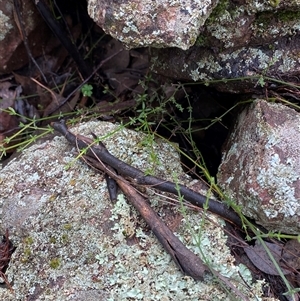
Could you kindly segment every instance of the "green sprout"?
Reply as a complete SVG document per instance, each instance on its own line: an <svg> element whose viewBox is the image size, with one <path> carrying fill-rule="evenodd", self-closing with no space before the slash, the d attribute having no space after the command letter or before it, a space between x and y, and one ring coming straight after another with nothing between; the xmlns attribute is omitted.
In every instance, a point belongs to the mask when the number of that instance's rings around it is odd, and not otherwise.
<svg viewBox="0 0 300 301"><path fill-rule="evenodd" d="M93 86L88 84L86 84L82 86L81 91L84 97L91 97L93 93L92 90L93 90Z"/></svg>

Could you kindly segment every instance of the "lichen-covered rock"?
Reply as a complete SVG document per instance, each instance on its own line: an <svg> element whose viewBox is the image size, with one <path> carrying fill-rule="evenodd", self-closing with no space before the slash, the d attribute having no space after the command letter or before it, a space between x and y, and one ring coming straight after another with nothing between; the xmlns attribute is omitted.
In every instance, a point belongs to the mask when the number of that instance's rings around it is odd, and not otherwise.
<svg viewBox="0 0 300 301"><path fill-rule="evenodd" d="M244 110L239 116L236 126L224 148L224 152L218 175L218 183L235 202L240 205L244 214L255 219L259 223L269 230L273 230L291 234L300 234L300 228L300 129L300 114L292 109L280 104L270 103L263 100L256 100L253 104Z"/></svg>
<svg viewBox="0 0 300 301"><path fill-rule="evenodd" d="M71 147L63 137L56 137L28 148L17 160L12 161L0 172L0 225L2 229L9 228L11 237L17 248L12 257L7 274L15 292L0 289L0 299L8 301L79 300L109 300L233 300L232 295L224 290L208 274L203 282L197 282L181 273L133 208L127 202L121 193L116 203L110 202L104 177L77 159L75 148ZM187 246L199 255L203 254L212 267L227 277L229 281L251 300L256 300L261 294L261 282L251 283L250 271L242 265L236 266L228 248L225 243L227 239L222 229L222 221L209 214L214 223L202 219L202 213L188 210L185 217L175 208L163 203L162 199L148 189L148 194L154 207L169 226ZM75 133L88 135L92 132L99 136L105 136L104 142L111 153L136 167L153 173L168 180L177 180L192 187L201 186L199 182L194 183L182 172L178 155L170 145L159 141L145 146L144 135L109 123L92 121L71 129ZM156 162L150 161L152 151L158 156Z"/></svg>
<svg viewBox="0 0 300 301"><path fill-rule="evenodd" d="M262 74L288 80L300 73L299 51L300 47L300 1L273 1L257 0L251 1L221 0L204 25L202 30L194 46L185 52L179 49L152 49L151 53L155 71L168 77L184 80L204 81L242 78L242 80L234 82L218 82L214 84L219 90L229 92L250 92L258 81L258 77ZM248 78L257 76L252 80Z"/></svg>
<svg viewBox="0 0 300 301"><path fill-rule="evenodd" d="M0 74L4 73L8 73L22 67L28 63L29 57L24 45L20 31L16 21L15 22L16 15L14 15L14 0L7 0L5 1L0 1ZM46 45L49 41L51 34L47 26L35 7L33 1L29 0L22 0L19 7L22 20L24 24L24 32L26 35L28 45L33 56L34 57L44 54Z"/></svg>
<svg viewBox="0 0 300 301"><path fill-rule="evenodd" d="M178 47L182 49L187 49L194 44L199 34L204 23L219 0L204 0L200 1L194 0L147 0L141 1L137 0L123 1L93 0L88 0L88 12L91 17L104 31L120 41L130 48L143 47L149 46L156 47Z"/></svg>

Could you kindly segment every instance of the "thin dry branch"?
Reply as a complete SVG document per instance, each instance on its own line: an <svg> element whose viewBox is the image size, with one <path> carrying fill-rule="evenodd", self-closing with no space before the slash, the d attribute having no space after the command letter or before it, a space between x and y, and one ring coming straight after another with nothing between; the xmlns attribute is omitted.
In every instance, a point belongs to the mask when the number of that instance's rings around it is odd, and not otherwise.
<svg viewBox="0 0 300 301"><path fill-rule="evenodd" d="M69 131L63 119L61 122L55 122L51 124L54 129L62 134L72 145L76 146L81 150L86 150L86 155L96 159L99 158L103 163L108 165L115 169L120 176L132 178L134 182L139 185L150 185L157 189L177 195L179 193L187 201L198 207L202 208L207 202L208 204L208 211L216 214L239 227L242 228L242 223L240 218L237 213L236 213L224 203L211 199L207 201L207 197L196 192L182 185L173 183L173 182L164 180L153 176L145 175L143 172L129 165L110 154L106 149L106 148L100 145L90 145L90 143L86 142L88 138L84 141ZM97 157L94 157L96 153Z"/></svg>
<svg viewBox="0 0 300 301"><path fill-rule="evenodd" d="M151 207L147 201L133 186L126 180L120 176L114 173L112 169L106 166L99 160L86 156L84 156L84 160L86 160L88 164L107 173L109 177L113 178L131 203L135 207L142 217L150 227L152 231L164 248L170 255L176 264L183 273L194 278L196 280L203 280L204 272L210 270L202 261L202 260L186 247L173 233L158 216L156 212Z"/></svg>

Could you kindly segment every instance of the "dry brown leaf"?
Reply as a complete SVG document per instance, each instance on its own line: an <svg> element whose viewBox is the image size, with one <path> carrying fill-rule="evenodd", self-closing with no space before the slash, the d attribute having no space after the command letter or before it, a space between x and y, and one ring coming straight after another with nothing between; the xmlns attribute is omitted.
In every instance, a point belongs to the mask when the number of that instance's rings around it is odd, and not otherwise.
<svg viewBox="0 0 300 301"><path fill-rule="evenodd" d="M45 117L62 113L62 114L72 112L75 107L79 99L80 93L80 91L77 91L66 103L65 101L65 97L61 96L61 95L54 92L51 93L52 100L49 105L48 105L44 111L44 115L43 116Z"/></svg>
<svg viewBox="0 0 300 301"><path fill-rule="evenodd" d="M131 91L134 87L138 85L139 82L142 77L138 74L136 72L136 74L129 70L125 70L121 72L116 72L112 69L106 71L105 74L107 77L109 81L110 86L114 89L114 95L117 96L127 91Z"/></svg>
<svg viewBox="0 0 300 301"><path fill-rule="evenodd" d="M259 243L258 244L257 240L255 246L250 246L244 247L244 250L247 255L253 264L260 270L267 274L272 275L279 275L278 271L269 257L263 245ZM283 245L276 244L274 243L265 242L266 245L273 256L275 260L278 264L280 267L280 260L283 247ZM281 267L281 271L286 275L286 274L290 274L293 272L292 271Z"/></svg>
<svg viewBox="0 0 300 301"><path fill-rule="evenodd" d="M72 111L75 107L79 98L80 92L81 91L77 91L66 103L66 98L50 89L33 78L30 79L33 81L39 86L43 88L48 91L51 96L51 100L45 109L43 115L43 117L47 117L53 115L61 113L67 113ZM45 96L46 99L47 97L47 103L48 101L48 97L50 96Z"/></svg>
<svg viewBox="0 0 300 301"><path fill-rule="evenodd" d="M8 230L6 230L6 235L4 235L1 242L0 243L0 276L4 281L8 287L12 290L12 288L5 275L6 270L8 266L11 256L15 249L12 243L9 239Z"/></svg>
<svg viewBox="0 0 300 301"><path fill-rule="evenodd" d="M23 92L26 95L35 95L37 90L37 86L30 78L30 77L15 73L13 73L15 78L16 82L22 86Z"/></svg>
<svg viewBox="0 0 300 301"><path fill-rule="evenodd" d="M286 265L291 267L295 269L300 269L300 243L295 239L291 240L289 240L285 245L283 249L282 256L282 260Z"/></svg>
<svg viewBox="0 0 300 301"><path fill-rule="evenodd" d="M120 70L127 68L129 64L130 60L130 56L129 51L124 49L124 47L122 43L114 39L112 39L107 43L105 44L104 53L105 53L103 57L102 58L103 60L109 57L115 53L123 49L117 56L115 56L113 60L109 60L103 64L102 68L101 68L104 72L109 69Z"/></svg>

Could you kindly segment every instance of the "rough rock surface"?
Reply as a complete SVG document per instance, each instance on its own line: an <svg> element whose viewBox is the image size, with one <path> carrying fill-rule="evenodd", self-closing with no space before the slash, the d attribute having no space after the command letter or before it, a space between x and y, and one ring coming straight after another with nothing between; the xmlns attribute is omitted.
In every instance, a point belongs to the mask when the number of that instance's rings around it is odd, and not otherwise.
<svg viewBox="0 0 300 301"><path fill-rule="evenodd" d="M8 73L22 67L23 66L28 63L28 55L24 46L18 26L15 21L13 0L0 0L0 73ZM20 12L24 25L24 31L27 37L29 47L34 58L45 53L45 48L51 35L47 26L35 8L33 1L29 0L21 0Z"/></svg>
<svg viewBox="0 0 300 301"><path fill-rule="evenodd" d="M244 214L253 218L267 229L292 234L300 234L300 228L300 142L300 115L296 111L281 104L269 103L264 100L257 100L240 114L235 128L227 142L218 175L218 182L233 200L241 206Z"/></svg>
<svg viewBox="0 0 300 301"><path fill-rule="evenodd" d="M151 46L156 47L178 47L182 49L187 49L194 44L201 30L202 26L219 0L204 0L200 1L192 0L188 0L184 1L180 0L146 0L142 1L136 0L124 1L88 0L88 12L91 17L104 31L120 41L130 48Z"/></svg>
<svg viewBox="0 0 300 301"><path fill-rule="evenodd" d="M232 300L232 295L227 295L208 274L203 282L197 282L181 273L162 248L149 229L121 194L115 204L109 201L104 177L76 159L76 152L63 137L56 137L26 149L20 157L10 162L0 173L0 187L1 229L9 228L12 239L17 247L8 270L8 278L13 283L14 293L0 288L0 299L8 301L40 300L109 300ZM249 296L249 300L257 300L254 295L260 296L261 282L251 283L251 277L248 270L242 265L236 266L228 248L225 244L226 238L222 229L222 222L212 215L213 223L202 219L202 213L187 211L186 218L173 207L162 203L158 196L148 190L152 204L175 233L194 251L198 254L202 253L214 268L227 277L240 291ZM116 125L103 122L91 122L74 127L73 132L89 135L92 130L98 136L106 136L105 143L109 151L121 159L143 170L153 171L155 175L171 180L177 179L195 188L199 183L193 183L181 170L178 155L170 145L157 141L149 148L143 142L144 136ZM149 161L151 149L157 154L160 164Z"/></svg>
<svg viewBox="0 0 300 301"><path fill-rule="evenodd" d="M152 49L152 61L156 72L168 77L184 80L204 81L241 78L241 80L233 82L229 81L217 82L213 84L220 90L230 92L249 92L258 81L258 77L262 74L272 77L294 81L293 76L299 75L300 69L299 51L300 47L300 1L276 1L256 0L252 1L240 0L221 0L207 20L194 46L186 51L174 48L164 49ZM248 78L256 76L253 80Z"/></svg>

